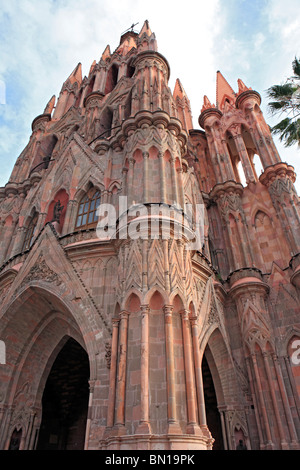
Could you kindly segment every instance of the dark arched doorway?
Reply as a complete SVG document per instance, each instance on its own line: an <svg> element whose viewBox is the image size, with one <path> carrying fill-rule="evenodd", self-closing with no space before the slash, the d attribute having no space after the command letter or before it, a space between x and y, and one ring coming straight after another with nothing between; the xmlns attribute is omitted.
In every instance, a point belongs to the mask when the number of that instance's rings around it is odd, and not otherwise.
<svg viewBox="0 0 300 470"><path fill-rule="evenodd" d="M218 410L217 403L217 399L214 386L213 380L209 366L205 356L204 354L202 362L202 370L203 382L205 405L207 424L209 429L215 441L213 445L213 450L224 450L220 414Z"/></svg>
<svg viewBox="0 0 300 470"><path fill-rule="evenodd" d="M40 450L82 450L84 445L89 393L89 387L88 382L90 373L88 356L85 350L74 340L70 338L61 350L53 364L45 386L42 401L42 418L37 449Z"/></svg>

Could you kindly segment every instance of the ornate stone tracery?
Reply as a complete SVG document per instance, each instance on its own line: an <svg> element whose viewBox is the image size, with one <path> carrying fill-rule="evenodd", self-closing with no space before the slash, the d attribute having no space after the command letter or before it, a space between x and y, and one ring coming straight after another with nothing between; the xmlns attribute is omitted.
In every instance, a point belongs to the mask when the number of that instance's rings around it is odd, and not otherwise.
<svg viewBox="0 0 300 470"><path fill-rule="evenodd" d="M85 449L113 450L182 448L188 451L214 448L233 450L241 437L249 448L299 449L297 405L300 401L297 388L299 369L290 360L293 342L300 339L298 298L300 285L299 252L299 199L294 187L295 175L293 167L281 162L260 109L261 97L239 79L237 94L218 71L216 105L205 96L199 122L202 129L192 129L191 105L179 79L172 94L168 86L170 70L167 60L158 52L155 38L147 20L139 34L131 28L122 35L118 48L112 54L108 45L98 63L94 62L87 77L82 78L80 63L64 83L57 101L52 97L41 115L33 121L30 142L18 159L9 182L0 192L0 295L4 300L0 308L0 340L6 342L8 363L0 371L0 448L10 448L12 434L17 434L19 449L36 448L41 428L50 424L42 422L46 383L65 346L71 338L85 352L79 361L70 353L59 372L54 373L55 392L66 378L68 367L74 380L85 356L87 361L84 372L86 409L75 406L67 444L75 447L75 428ZM115 221L108 217L105 235L97 229L96 220L83 220L96 212L92 198L88 197L89 207L84 209L84 197L97 191L101 204L115 211ZM39 214L33 240L22 251L28 222L35 211ZM56 144L48 162L39 168L34 159L47 143ZM59 427L51 435L51 445L58 447L65 440ZM66 385L65 400L72 407L71 392ZM193 245L197 227L201 233L201 243ZM75 420L75 408L82 410L82 419ZM257 173L257 161L262 164L261 175ZM127 207L121 205L121 197L127 198ZM150 231L157 222L155 236Z"/></svg>

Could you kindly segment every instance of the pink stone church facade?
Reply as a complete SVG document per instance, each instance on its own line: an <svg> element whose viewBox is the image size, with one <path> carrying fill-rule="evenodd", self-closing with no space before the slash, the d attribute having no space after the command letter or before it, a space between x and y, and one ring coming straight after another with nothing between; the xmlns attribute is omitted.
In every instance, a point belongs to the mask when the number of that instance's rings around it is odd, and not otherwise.
<svg viewBox="0 0 300 470"><path fill-rule="evenodd" d="M198 450L233 450L241 438L249 449L299 449L300 429L300 310L300 256L299 199L293 184L296 177L293 166L281 161L260 108L261 96L238 79L238 91L234 91L219 71L217 75L217 91L214 105L205 95L197 129L193 129L189 99L178 79L173 94L168 85L170 66L158 50L155 36L146 20L140 32L130 30L121 36L119 47L112 53L109 46L83 79L80 63L64 83L58 98L52 97L42 114L33 119L30 141L16 161L9 181L0 191L0 336L2 352L0 370L0 449ZM115 209L117 216L111 236L99 236L96 210L104 204ZM189 235L195 233L198 206L203 208L201 244L194 246ZM159 221L157 236L149 236L151 221ZM135 227L137 236L120 236L122 230ZM162 209L156 216L149 209L156 206L168 209L164 218ZM164 236L163 219L169 219L169 237ZM188 228L175 235L188 219ZM127 209L123 211L120 201L127 200Z"/></svg>

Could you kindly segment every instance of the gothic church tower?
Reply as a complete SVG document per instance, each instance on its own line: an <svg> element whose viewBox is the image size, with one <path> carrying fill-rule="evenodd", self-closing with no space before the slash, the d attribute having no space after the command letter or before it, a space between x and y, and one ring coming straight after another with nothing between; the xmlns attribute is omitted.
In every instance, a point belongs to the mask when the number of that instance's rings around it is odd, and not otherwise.
<svg viewBox="0 0 300 470"><path fill-rule="evenodd" d="M157 48L156 38L146 20L140 32L126 31L113 54L107 45L99 61L92 64L85 78L79 63L63 85L58 98L52 96L42 113L33 120L30 141L17 160L8 183L0 191L0 338L6 358L0 366L0 449L199 450L234 449L241 438L249 449L298 449L300 433L299 415L300 367L296 348L300 339L299 303L300 267L299 199L293 184L296 177L293 167L281 161L260 108L261 96L239 80L236 93L218 71L216 105L205 96L199 119L201 130L193 129L190 102L179 79L172 93L169 87L170 65Z"/></svg>

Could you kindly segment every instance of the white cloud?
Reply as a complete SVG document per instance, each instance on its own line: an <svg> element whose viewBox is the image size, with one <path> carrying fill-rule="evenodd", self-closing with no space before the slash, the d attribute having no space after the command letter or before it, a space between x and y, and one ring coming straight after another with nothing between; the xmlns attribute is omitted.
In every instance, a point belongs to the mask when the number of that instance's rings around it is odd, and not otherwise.
<svg viewBox="0 0 300 470"><path fill-rule="evenodd" d="M148 4L142 0L109 0L88 0L83 3L72 0L58 2L51 0L11 0L3 4L0 16L2 31L2 59L0 65L0 76L5 82L10 95L5 106L0 107L0 124L10 125L10 132L2 132L3 139L0 143L0 158L1 166L0 185L5 185L9 177L12 165L8 172L9 165L4 166L3 161L7 159L7 151L15 161L30 137L32 119L41 114L52 94L58 95L62 84L78 63L82 62L84 74L88 74L90 66L94 59L99 60L108 43L113 51L119 44L120 35L135 22L139 22L135 29L141 29L144 20L148 19L152 30L156 34L159 50L169 61L171 69L170 87L174 86L176 78L180 78L193 106L195 127L202 103L202 95L207 92L215 77L215 67L213 61L213 39L218 30L216 18L219 0L211 0L208 5L205 1L190 0L187 8L183 8L182 1L168 1L152 0L150 9ZM21 136L13 145L16 128ZM15 91L9 90L13 82ZM16 95L21 96L16 103Z"/></svg>
<svg viewBox="0 0 300 470"><path fill-rule="evenodd" d="M253 41L254 49L256 53L260 53L261 52L261 48L266 39L264 34L261 31L254 36Z"/></svg>
<svg viewBox="0 0 300 470"><path fill-rule="evenodd" d="M298 0L285 0L283 9L281 0L265 0L265 7L250 27L238 23L238 18L232 19L237 6L248 5L240 0L223 1L219 0L188 0L184 3L180 0L152 0L151 5L143 0L89 0L83 1L69 0L58 1L52 0L12 0L2 3L0 14L0 37L1 43L0 80L5 80L7 95L6 105L0 105L0 163L1 167L0 186L7 182L14 162L29 140L32 120L41 113L52 94L58 95L62 84L78 63L82 62L84 74L88 74L89 68L94 59L98 61L108 43L113 51L118 46L121 33L138 21L137 30L142 27L144 20L148 19L152 30L156 34L159 50L168 60L171 70L170 86L172 90L176 79L180 79L191 102L195 129L199 127L198 122L204 93L214 102L216 70L220 69L235 90L238 77L242 79L245 83L260 92L263 98L263 109L266 119L264 90L273 84L282 81L291 71L291 62L295 54L300 53L296 48L300 43L298 21L296 15ZM296 148L283 155L283 160L296 162ZM13 83L14 91L10 87Z"/></svg>

